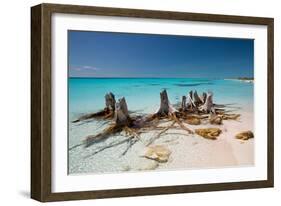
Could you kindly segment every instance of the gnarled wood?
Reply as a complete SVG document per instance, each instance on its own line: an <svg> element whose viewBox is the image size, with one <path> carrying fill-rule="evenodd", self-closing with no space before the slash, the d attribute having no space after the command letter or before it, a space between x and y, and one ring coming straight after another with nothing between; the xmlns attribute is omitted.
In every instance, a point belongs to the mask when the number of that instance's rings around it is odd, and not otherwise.
<svg viewBox="0 0 281 206"><path fill-rule="evenodd" d="M187 109L186 100L186 96L182 96L181 109L182 111L186 111Z"/></svg>
<svg viewBox="0 0 281 206"><path fill-rule="evenodd" d="M196 106L193 100L193 91L190 91L188 95L187 96L187 106L188 108L192 108Z"/></svg>
<svg viewBox="0 0 281 206"><path fill-rule="evenodd" d="M106 147L96 152L127 142L127 146L122 155L126 154L129 149L138 141L141 139L140 133L152 130L161 130L158 134L148 142L148 145L152 143L171 128L176 129L181 129L186 131L190 134L194 134L194 131L188 128L185 123L196 125L200 124L202 120L203 124L208 121L203 119L209 118L209 122L212 124L221 124L222 120L233 119L237 119L240 115L231 114L227 114L224 109L217 108L213 101L213 93L209 92L206 94L204 91L201 97L198 96L197 91L190 91L187 96L182 96L182 100L178 111L170 104L167 92L165 89L160 94L160 106L156 113L143 116L134 116L130 117L126 101L124 97L115 102L115 98L113 94L109 93L105 95L106 105L105 109L99 113L105 115L102 117L112 116L114 113L114 123L99 134L95 135L91 135L86 138L83 145L89 146L106 138L117 133L125 132L126 136L130 135L129 139L120 141ZM196 130L195 132L206 138L215 139L217 138L215 136L220 134L220 130L210 128L206 130ZM160 126L158 125L164 121L172 121L172 124L168 126ZM179 126L175 126L176 123Z"/></svg>
<svg viewBox="0 0 281 206"><path fill-rule="evenodd" d="M195 92L193 94L193 100L195 104L195 105L199 105L201 102L202 104L201 100L198 95L197 91L195 89Z"/></svg>
<svg viewBox="0 0 281 206"><path fill-rule="evenodd" d="M130 124L131 120L129 116L127 105L126 101L124 97L120 98L122 99L117 100L119 101L115 104L115 121L116 125L123 126L128 126Z"/></svg>
<svg viewBox="0 0 281 206"><path fill-rule="evenodd" d="M84 143L85 147L89 147L90 146L94 143L96 143L101 141L113 134L115 134L122 131L122 127L115 125L111 125L110 127L106 128L103 132L96 135L90 135L85 138Z"/></svg>
<svg viewBox="0 0 281 206"><path fill-rule="evenodd" d="M116 102L115 97L113 93L110 92L106 94L105 97L105 104L107 109L108 107L108 109L113 111L115 110L115 106Z"/></svg>
<svg viewBox="0 0 281 206"><path fill-rule="evenodd" d="M222 124L223 119L221 115L217 115L211 112L209 116L209 121L211 124L220 125Z"/></svg>
<svg viewBox="0 0 281 206"><path fill-rule="evenodd" d="M206 113L212 112L211 111L215 113L213 105L213 94L212 92L208 92L207 95L205 103L201 106L199 108L200 111Z"/></svg>
<svg viewBox="0 0 281 206"><path fill-rule="evenodd" d="M164 91L160 92L160 107L157 113L158 115L163 116L167 116L172 113L176 111L176 110L170 103L168 97L167 92L166 90L162 90Z"/></svg>
<svg viewBox="0 0 281 206"><path fill-rule="evenodd" d="M175 114L174 112L171 116L174 121L184 130L188 132L189 134L193 134L194 132L190 129L188 128L179 120Z"/></svg>
<svg viewBox="0 0 281 206"><path fill-rule="evenodd" d="M207 95L206 92L203 92L201 97L200 97L202 104L204 104L206 100Z"/></svg>
<svg viewBox="0 0 281 206"><path fill-rule="evenodd" d="M197 107L194 101L193 100L193 91L190 91L187 97L188 102L187 105L188 110L195 113L198 111Z"/></svg>

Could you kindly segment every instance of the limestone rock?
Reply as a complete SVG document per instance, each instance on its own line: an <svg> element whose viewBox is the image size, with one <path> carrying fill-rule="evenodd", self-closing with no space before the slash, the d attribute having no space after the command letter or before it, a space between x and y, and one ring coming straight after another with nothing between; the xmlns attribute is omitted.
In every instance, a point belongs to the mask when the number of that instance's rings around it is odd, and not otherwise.
<svg viewBox="0 0 281 206"><path fill-rule="evenodd" d="M144 157L154 160L161 163L166 162L167 162L171 153L171 151L169 149L162 145L153 145L155 146L151 146L147 147L145 152Z"/></svg>
<svg viewBox="0 0 281 206"><path fill-rule="evenodd" d="M221 132L221 129L217 128L205 128L203 129L195 129L195 133L205 138L214 140L218 138L216 137L219 136Z"/></svg>
<svg viewBox="0 0 281 206"><path fill-rule="evenodd" d="M253 132L249 131L245 131L240 133L239 133L234 137L238 138L236 139L247 140L251 138L254 138L254 136Z"/></svg>

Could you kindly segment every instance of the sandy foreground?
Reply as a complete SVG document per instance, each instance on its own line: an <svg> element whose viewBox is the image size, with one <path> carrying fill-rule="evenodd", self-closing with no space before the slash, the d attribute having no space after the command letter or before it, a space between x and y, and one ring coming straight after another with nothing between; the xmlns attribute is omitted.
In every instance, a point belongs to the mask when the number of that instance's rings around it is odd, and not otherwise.
<svg viewBox="0 0 281 206"><path fill-rule="evenodd" d="M171 151L168 161L164 163L160 163L154 160L148 159L143 156L146 149L146 143L152 137L156 136L161 131L151 131L141 134L141 140L132 146L125 155L122 155L127 146L126 144L121 144L111 148L106 149L97 153L100 149L115 142L128 138L121 135L109 137L104 141L95 144L87 148L79 146L69 150L69 174L96 173L134 172L148 170L165 170L188 169L216 168L249 166L254 165L254 139L250 139L246 141L239 140L235 138L236 134L243 131L250 130L254 132L253 117L253 112L240 112L241 116L238 121L232 120L227 120L223 121L223 125L217 125L203 124L195 126L186 124L187 127L191 129L216 127L214 128L219 128L223 131L217 138L217 140L209 140L195 134L188 134L186 131L178 129L170 129L152 144L155 145L163 145ZM96 128L98 127L100 132L106 125L97 124L94 120L87 123L76 125L70 123L70 134L74 140L69 141L70 148L78 144L88 135L97 133ZM165 122L161 125L168 125L172 122Z"/></svg>

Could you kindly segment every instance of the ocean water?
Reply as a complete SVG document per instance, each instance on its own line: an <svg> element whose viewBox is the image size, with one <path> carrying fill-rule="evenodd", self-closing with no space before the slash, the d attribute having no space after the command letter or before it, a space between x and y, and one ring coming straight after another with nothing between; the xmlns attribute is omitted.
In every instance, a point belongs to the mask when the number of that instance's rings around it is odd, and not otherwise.
<svg viewBox="0 0 281 206"><path fill-rule="evenodd" d="M182 96L187 94L190 90L197 90L199 95L203 92L212 91L214 94L214 102L220 104L232 104L243 109L251 110L253 107L253 83L249 83L232 80L225 80L190 78L69 78L69 116L70 120L82 114L90 112L95 112L103 109L105 105L104 99L105 93L112 92L115 96L116 100L125 96L129 110L134 111L137 113L153 113L159 107L160 99L159 94L163 89L167 90L169 98L171 104L176 104L180 102Z"/></svg>
<svg viewBox="0 0 281 206"><path fill-rule="evenodd" d="M119 145L95 154L96 151L105 146L124 139L126 137L119 135L110 137L101 142L86 148L79 146L88 135L94 135L103 131L109 125L101 120L94 120L78 123L70 122L83 114L100 111L105 107L104 97L106 93L110 92L114 93L116 99L117 99L125 96L129 110L138 114L148 114L156 112L160 102L160 91L166 88L171 105L180 103L182 96L187 94L190 90L197 91L201 96L202 92L212 91L214 95L214 102L218 104L227 104L230 110L233 109L234 113L246 112L253 113L253 83L248 83L235 80L228 80L189 78L69 78L68 85L69 83L69 122L68 143L69 151L68 155L69 159L68 174L97 173L109 173L125 171L130 168L130 171L134 171L139 170L140 165L144 165L151 164L150 160L142 158L138 155L144 151L144 146L140 141L124 156L120 156L126 147L126 144ZM186 147L188 147L188 151L195 151L191 154L199 154L206 150L208 152L203 154L202 158L210 157L209 152L205 149L197 151L191 141L201 141L200 146L212 144L215 148L220 144L196 137L183 138L185 137L164 136L161 141L169 139L177 138L181 141L180 145L185 145L182 149L186 152ZM160 165L159 168L164 167L172 167L176 169L193 167L192 165L184 161L180 164L175 166ZM239 125L237 128L249 130L248 125L252 125L252 117L244 123L240 122L235 122ZM193 157L190 153L186 158L187 162L191 159L199 157ZM223 166L233 165L234 163L230 161ZM173 151L178 151L179 147L175 145ZM143 134L142 138L150 137L150 135ZM214 166L222 166L218 161ZM244 147L249 144L243 144ZM242 147L240 143L238 147Z"/></svg>

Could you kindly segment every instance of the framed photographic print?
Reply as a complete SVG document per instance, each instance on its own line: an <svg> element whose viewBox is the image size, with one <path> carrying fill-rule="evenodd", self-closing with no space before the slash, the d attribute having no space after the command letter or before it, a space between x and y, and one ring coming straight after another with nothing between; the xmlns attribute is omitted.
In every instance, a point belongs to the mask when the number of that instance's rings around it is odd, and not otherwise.
<svg viewBox="0 0 281 206"><path fill-rule="evenodd" d="M273 187L274 172L273 163L274 148L273 141L273 18L267 18L128 9L49 4L41 4L31 8L31 74L31 111L31 197L40 201L53 201L132 196Z"/></svg>

